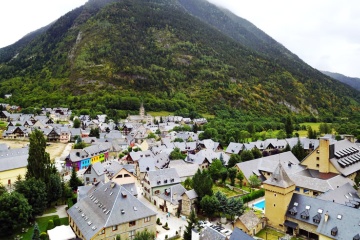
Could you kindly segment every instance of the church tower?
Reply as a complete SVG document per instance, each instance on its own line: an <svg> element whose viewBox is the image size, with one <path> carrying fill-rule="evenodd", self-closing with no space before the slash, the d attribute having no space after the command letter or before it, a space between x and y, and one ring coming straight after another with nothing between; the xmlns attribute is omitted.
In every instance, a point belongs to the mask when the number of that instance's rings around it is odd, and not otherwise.
<svg viewBox="0 0 360 240"><path fill-rule="evenodd" d="M145 116L145 109L143 105L143 102L142 102L140 107L139 112L140 117L144 118Z"/></svg>
<svg viewBox="0 0 360 240"><path fill-rule="evenodd" d="M279 163L277 167L271 177L263 183L265 191L265 216L268 220L268 225L282 231L284 230L285 215L292 197L293 193L295 189L295 185L292 181L288 176L281 164Z"/></svg>

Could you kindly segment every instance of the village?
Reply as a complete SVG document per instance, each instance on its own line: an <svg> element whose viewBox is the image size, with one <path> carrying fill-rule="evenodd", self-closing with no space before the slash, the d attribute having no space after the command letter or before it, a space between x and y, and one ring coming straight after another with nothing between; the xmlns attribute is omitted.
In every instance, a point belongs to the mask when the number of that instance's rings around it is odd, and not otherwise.
<svg viewBox="0 0 360 240"><path fill-rule="evenodd" d="M141 104L138 115L129 115L126 120L116 123L101 114L92 119L89 115L73 116L69 108L43 108L40 115L18 113L17 106L2 105L5 110L0 111L0 121L6 124L6 130L2 130L0 142L0 182L9 192L13 191L16 180L26 178L29 150L29 136L35 131L41 131L47 142L47 151L63 181L69 181L74 170L83 184L76 189L76 200L72 206L68 205L61 210L68 221L68 226L59 226L47 231L48 239L135 239L137 233L146 231L154 233L156 239L188 239L201 240L226 239L230 240L241 239L289 239L360 239L360 199L357 189L359 185L357 176L360 169L360 147L353 136L345 135L338 141L330 134L314 139L296 137L281 139L268 139L245 143L232 142L226 147L211 139L203 139L200 131L192 131L194 125L199 126L208 123L205 118L193 119L176 116L150 116ZM305 159L298 159L291 150L300 146L306 154ZM210 193L204 193L205 186L205 182L211 182ZM253 153L251 158L245 158L245 153ZM199 219L193 222L195 212Z"/></svg>

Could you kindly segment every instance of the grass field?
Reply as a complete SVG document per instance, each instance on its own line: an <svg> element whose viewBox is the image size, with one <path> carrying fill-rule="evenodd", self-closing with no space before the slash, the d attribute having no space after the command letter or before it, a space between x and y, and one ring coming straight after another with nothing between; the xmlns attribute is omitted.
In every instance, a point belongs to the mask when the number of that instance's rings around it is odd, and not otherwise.
<svg viewBox="0 0 360 240"><path fill-rule="evenodd" d="M172 117L173 113L174 112L161 111L159 112L147 112L148 114L154 117L158 116L162 116L162 117L171 115Z"/></svg>
<svg viewBox="0 0 360 240"><path fill-rule="evenodd" d="M269 228L266 228L262 230L257 234L256 235L256 236L262 238L262 239L273 240L278 240L279 238L284 236L284 234L273 229Z"/></svg>

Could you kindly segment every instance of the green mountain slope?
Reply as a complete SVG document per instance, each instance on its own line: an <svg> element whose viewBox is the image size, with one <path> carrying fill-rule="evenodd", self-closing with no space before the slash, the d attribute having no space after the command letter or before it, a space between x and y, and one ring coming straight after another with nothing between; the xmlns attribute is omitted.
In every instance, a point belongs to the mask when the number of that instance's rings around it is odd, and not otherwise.
<svg viewBox="0 0 360 240"><path fill-rule="evenodd" d="M320 71L324 74L330 77L348 85L359 91L360 91L360 78L358 78L348 77L342 74L325 71Z"/></svg>
<svg viewBox="0 0 360 240"><path fill-rule="evenodd" d="M269 116L282 115L290 111L301 114L330 115L350 114L359 107L359 97L354 90L327 77L307 65L250 23L241 19L230 13L200 0L195 1L175 0L168 1L160 0L92 0L83 6L66 14L28 44L20 49L16 58L9 60L0 59L0 96L9 93L13 94L12 100L23 107L32 106L53 106L64 105L76 109L86 108L98 111L134 110L138 108L140 101L144 101L145 109L154 110L213 112L224 109L239 109L245 112ZM201 17L206 11L211 12L212 20L220 17L224 21L211 22ZM199 3L198 11L190 3ZM229 34L233 30L238 30L233 34Z"/></svg>

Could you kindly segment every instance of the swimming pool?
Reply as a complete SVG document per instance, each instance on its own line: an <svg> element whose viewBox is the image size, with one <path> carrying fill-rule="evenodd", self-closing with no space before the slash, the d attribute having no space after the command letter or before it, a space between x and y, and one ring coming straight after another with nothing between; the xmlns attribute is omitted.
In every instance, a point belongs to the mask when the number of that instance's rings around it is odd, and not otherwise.
<svg viewBox="0 0 360 240"><path fill-rule="evenodd" d="M261 210L265 210L265 200L262 200L253 204L254 208L260 209Z"/></svg>

